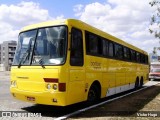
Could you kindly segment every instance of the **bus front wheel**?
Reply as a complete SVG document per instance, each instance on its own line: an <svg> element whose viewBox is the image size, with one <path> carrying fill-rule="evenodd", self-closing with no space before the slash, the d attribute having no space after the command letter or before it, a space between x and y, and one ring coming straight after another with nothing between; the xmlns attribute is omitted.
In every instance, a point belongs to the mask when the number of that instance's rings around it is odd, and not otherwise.
<svg viewBox="0 0 160 120"><path fill-rule="evenodd" d="M100 91L98 87L99 86L97 86L93 84L90 88L88 94L87 102L90 104L92 104L96 102L100 99Z"/></svg>

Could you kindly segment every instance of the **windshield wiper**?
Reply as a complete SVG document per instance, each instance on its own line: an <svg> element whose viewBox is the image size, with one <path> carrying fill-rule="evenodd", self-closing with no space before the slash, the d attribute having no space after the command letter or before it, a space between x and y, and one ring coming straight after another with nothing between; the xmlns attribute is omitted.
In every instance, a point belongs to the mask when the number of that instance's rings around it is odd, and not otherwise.
<svg viewBox="0 0 160 120"><path fill-rule="evenodd" d="M21 66L22 61L24 63L29 55L30 55L31 49L31 44L32 44L30 40L29 45L26 51L23 55L19 63L18 68L22 67Z"/></svg>
<svg viewBox="0 0 160 120"><path fill-rule="evenodd" d="M18 69L19 67L20 69L22 62L24 63L29 55L31 54L29 54L30 50L29 48L23 55L18 65Z"/></svg>
<svg viewBox="0 0 160 120"><path fill-rule="evenodd" d="M42 56L39 56L39 55L38 51L34 49L34 50L33 54L36 55L37 55L41 58L38 60L38 63L43 67L41 68L45 68L44 64L43 66L44 62ZM34 59L35 59L35 58L34 57Z"/></svg>
<svg viewBox="0 0 160 120"><path fill-rule="evenodd" d="M43 67L41 68L45 68L45 66L43 64L44 62L42 58L37 62Z"/></svg>

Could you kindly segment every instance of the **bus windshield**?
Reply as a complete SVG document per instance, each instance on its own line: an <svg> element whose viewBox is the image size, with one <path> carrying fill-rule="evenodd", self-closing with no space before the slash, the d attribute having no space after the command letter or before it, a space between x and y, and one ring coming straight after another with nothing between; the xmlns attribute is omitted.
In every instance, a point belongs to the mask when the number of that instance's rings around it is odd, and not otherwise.
<svg viewBox="0 0 160 120"><path fill-rule="evenodd" d="M17 66L26 65L54 65L63 64L65 61L66 56L67 40L67 27L65 26L53 26L55 27L51 27L36 29L33 30L20 33L17 47L14 59L12 65L19 65Z"/></svg>

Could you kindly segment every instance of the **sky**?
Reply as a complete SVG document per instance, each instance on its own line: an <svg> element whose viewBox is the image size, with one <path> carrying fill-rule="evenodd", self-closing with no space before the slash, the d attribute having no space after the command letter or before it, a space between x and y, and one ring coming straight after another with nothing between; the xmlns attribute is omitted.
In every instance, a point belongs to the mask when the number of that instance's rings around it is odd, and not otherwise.
<svg viewBox="0 0 160 120"><path fill-rule="evenodd" d="M153 47L159 47L160 45L159 40L149 33L150 19L155 10L149 4L150 0L62 0L6 0L0 0L0 44L4 41L13 40L18 40L18 34L24 26L40 22L51 20L72 18L81 20L93 26L106 32L123 40L144 50L150 53L153 51Z"/></svg>

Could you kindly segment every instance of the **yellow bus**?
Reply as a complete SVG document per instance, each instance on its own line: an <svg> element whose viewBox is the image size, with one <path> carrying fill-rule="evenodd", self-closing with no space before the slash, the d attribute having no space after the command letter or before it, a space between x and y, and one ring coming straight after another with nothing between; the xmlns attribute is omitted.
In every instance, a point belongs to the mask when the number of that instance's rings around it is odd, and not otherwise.
<svg viewBox="0 0 160 120"><path fill-rule="evenodd" d="M79 20L71 19L67 19L65 20L58 20L45 22L32 25L24 27L19 34L18 43L15 54L13 62L11 69L11 82L10 91L14 98L25 101L32 102L38 104L42 104L60 106L65 106L84 101L93 102L98 100L101 98L107 97L127 90L140 88L147 81L148 77L149 70L148 61L148 54L144 51L117 38L108 34L85 23Z"/></svg>

